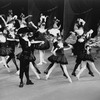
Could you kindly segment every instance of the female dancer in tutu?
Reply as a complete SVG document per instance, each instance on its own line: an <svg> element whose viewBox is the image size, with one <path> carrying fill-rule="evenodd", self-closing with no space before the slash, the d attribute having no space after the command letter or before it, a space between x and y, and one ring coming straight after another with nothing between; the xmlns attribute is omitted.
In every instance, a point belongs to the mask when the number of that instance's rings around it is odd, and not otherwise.
<svg viewBox="0 0 100 100"><path fill-rule="evenodd" d="M55 17L54 16L53 24L52 28L48 29L48 32L49 34L54 36L57 37L58 35L61 36L60 29L61 25L59 26L58 27L58 23L61 21L59 20Z"/></svg>
<svg viewBox="0 0 100 100"><path fill-rule="evenodd" d="M12 54L11 52L8 56L8 60L7 58L6 62L8 66L8 63L12 60L16 67L17 72L15 73L19 75L19 68L16 61L15 54L15 50L16 42L19 42L18 38L17 40L15 36L13 37L12 35L8 34L7 35L7 40L6 43L7 41L7 46L11 48L12 48ZM15 35L14 33L13 35Z"/></svg>
<svg viewBox="0 0 100 100"><path fill-rule="evenodd" d="M79 81L80 76L86 68L86 64L88 63L91 68L92 66L92 68L96 73L100 75L100 73L95 66L94 61L93 55L92 57L90 50L91 52L90 48L91 50L91 46L94 44L90 45L89 46L88 42L86 42L83 50L82 54L80 54L80 58L82 59L81 62L81 67L82 67L78 74L76 76L78 79ZM81 41L84 41L83 37L82 39L81 37Z"/></svg>
<svg viewBox="0 0 100 100"><path fill-rule="evenodd" d="M83 50L84 50L84 46L86 42L90 37L85 35L88 34L86 35L91 34L94 32L90 30L90 31L85 34L84 33L84 27L85 21L82 19L78 18L77 21L77 23L75 23L74 29L76 36L77 34L77 39L75 44L73 44L73 48L72 51L74 54L75 56L76 54L76 63L72 73L73 76L76 76L76 72L75 74L76 70L80 64L82 60L81 61L80 54L82 54ZM89 74L92 76L94 76L88 64L87 62L87 67L89 71ZM84 39L84 41L80 41L81 37L85 38Z"/></svg>
<svg viewBox="0 0 100 100"><path fill-rule="evenodd" d="M13 21L13 10L9 9L11 10L8 10L7 22L8 24L12 19Z"/></svg>
<svg viewBox="0 0 100 100"><path fill-rule="evenodd" d="M8 24L7 23L3 17L2 18L3 22L5 23L5 27L8 27L2 32L6 34L6 43L7 47L11 48L12 52L8 55L7 54L8 58L6 62L7 66L8 66L9 61L12 59L14 64L15 64L17 70L16 74L19 74L19 68L16 62L15 55L15 51L16 41L19 41L17 40L16 40L16 36L15 32L16 28L19 28L19 24L17 18L17 16L14 16L14 18L8 22L10 23ZM11 26L8 25L12 24ZM16 25L17 25L17 26L16 27Z"/></svg>
<svg viewBox="0 0 100 100"><path fill-rule="evenodd" d="M2 61L5 66L9 67L8 64L8 62L12 59L16 67L17 71L20 71L19 70L19 69L16 62L15 58L14 54L15 55L14 53L15 49L15 38L10 39L12 38L8 38L9 34L11 35L10 31L8 29L8 25L5 20L1 15L0 17L2 19L4 24L6 28L4 28L3 32L2 30L2 35L5 36L5 40L6 39L5 43L1 43L1 51L0 49L1 53L0 51L2 57ZM8 56L10 57L7 59L7 63L5 57ZM12 28L13 28L13 27L12 26ZM10 30L11 30L11 29L10 28ZM13 36L14 36L14 35L13 34ZM9 71L10 71L10 70L9 69ZM18 73L19 72L17 72L17 73Z"/></svg>
<svg viewBox="0 0 100 100"><path fill-rule="evenodd" d="M47 63L44 58L46 57L44 57L45 55L45 50L49 49L50 45L49 41L45 38L45 34L47 30L45 28L46 20L46 16L45 18L41 16L40 18L40 22L38 23L38 27L34 25L34 23L32 22L30 22L34 28L35 27L37 30L37 31L35 35L36 35L35 38L36 36L35 40L38 41L44 41L44 44L40 45L41 44L36 44L35 47L35 49L39 50L40 58L40 63L39 61L38 65L42 65L43 63Z"/></svg>
<svg viewBox="0 0 100 100"><path fill-rule="evenodd" d="M68 64L68 62L66 56L64 54L64 47L61 37L58 37L56 42L54 42L54 47L52 51L53 55L51 55L48 59L51 63L52 67L51 67L46 75L46 81L49 77L49 76L53 70L57 65L58 64L60 64L61 65L66 76L66 78L67 76L69 80L72 84L72 81L68 73L67 69L66 64Z"/></svg>
<svg viewBox="0 0 100 100"><path fill-rule="evenodd" d="M3 64L6 68L9 73L10 71L9 66L7 66L5 57L11 53L11 49L7 47L6 40L6 36L2 33L4 32L0 31L0 54L2 61L1 59L0 63L4 63Z"/></svg>
<svg viewBox="0 0 100 100"><path fill-rule="evenodd" d="M30 17L32 17L32 15L29 15L25 17L25 16L22 12L20 16L21 20L19 20L20 26L20 28L27 27L27 24L26 19Z"/></svg>

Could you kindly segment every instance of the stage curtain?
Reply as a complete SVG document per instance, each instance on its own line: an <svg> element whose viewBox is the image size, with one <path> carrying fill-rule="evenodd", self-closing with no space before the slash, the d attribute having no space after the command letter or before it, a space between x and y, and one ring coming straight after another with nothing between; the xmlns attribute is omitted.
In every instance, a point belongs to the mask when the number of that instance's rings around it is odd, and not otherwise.
<svg viewBox="0 0 100 100"><path fill-rule="evenodd" d="M86 21L85 30L86 31L90 30L88 29L93 29L94 31L93 36L95 36L97 32L97 24L100 19L100 12L99 14L100 10L100 1L98 0L64 0L64 25L63 23L64 31L64 40L70 35L70 31L74 30L73 29L74 23L77 18L81 18L85 20Z"/></svg>
<svg viewBox="0 0 100 100"><path fill-rule="evenodd" d="M54 16L56 16L60 21L61 19L61 25L63 22L63 0L28 0L28 14L32 14L34 16L30 19L28 19L33 21L36 26L39 20L40 14L40 13L44 13L45 15L49 16L47 20L47 27L50 27L51 26L53 22L52 21Z"/></svg>

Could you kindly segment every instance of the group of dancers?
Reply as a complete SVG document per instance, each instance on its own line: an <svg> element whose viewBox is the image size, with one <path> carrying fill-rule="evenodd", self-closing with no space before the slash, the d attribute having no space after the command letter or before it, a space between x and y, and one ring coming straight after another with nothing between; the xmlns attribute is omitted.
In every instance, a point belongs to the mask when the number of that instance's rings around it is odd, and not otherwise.
<svg viewBox="0 0 100 100"><path fill-rule="evenodd" d="M71 32L72 34L76 34L77 35L77 39L75 44L73 44L72 53L73 51L73 53L76 57L76 63L74 69L72 73L72 75L77 77L79 80L79 78L83 71L87 68L89 70L89 74L92 76L94 76L93 72L91 71L90 67L92 67L94 71L100 75L100 73L96 68L94 62L95 61L93 55L92 57L91 51L92 47L98 45L96 44L100 43L100 41L98 41L97 43L96 38L92 38L91 36L92 36L93 31L91 28L89 31L85 31L84 29L84 25L87 23L83 20L84 19L78 18L74 26L74 32ZM78 74L76 76L76 72L75 74L77 68L79 67L79 64L81 68Z"/></svg>
<svg viewBox="0 0 100 100"><path fill-rule="evenodd" d="M79 18L77 20L74 26L74 31L70 33L73 34L77 37L76 43L74 44L73 45L68 43L63 40L60 29L61 26L58 26L59 21L55 16L53 22L54 22L51 28L46 28L46 24L47 18L50 16L45 16L44 14L40 14L40 19L37 25L37 27L31 20L30 22L26 22L26 20L28 17L32 17L32 15L30 15L26 17L25 16L22 12L21 15L21 20L19 20L17 15L12 16L14 15L13 14L12 10L9 10L9 16L7 16L7 22L5 19L2 15L0 15L0 19L1 19L4 25L1 24L0 27L0 55L2 59L2 61L4 65L7 69L9 72L9 66L8 64L11 58L16 66L18 76L19 74L20 82L19 87L23 87L24 85L23 78L25 73L26 81L26 85L33 85L34 83L30 80L29 73L29 67L30 67L37 77L39 79L40 79L40 75L41 73L37 66L38 65L42 65L44 62L45 64L47 63L44 58L45 58L45 50L49 49L51 45L50 45L52 42L52 48L51 52L52 54L49 58L48 56L48 61L51 62L50 64L44 72L45 75L46 73L46 80L48 79L51 73L55 67L59 64L63 72L63 76L67 78L71 84L72 82L72 80L67 70L67 66L66 66L68 63L66 56L64 52L66 50L72 49L72 51L76 57L76 62L72 75L76 76L79 80L81 73L86 69L87 66L90 75L94 76L92 71L91 71L90 67L92 67L94 71L98 73L100 76L100 72L96 69L94 62L94 59L91 54L91 47L97 44L94 43L90 45L91 36L93 32L93 30L91 29L87 32L85 32L84 27L85 23L86 23L83 19ZM35 63L36 59L34 52L34 50L39 50L40 58L40 63L38 64ZM15 56L15 51L16 41L18 44L19 42L22 49L22 51L16 55ZM20 65L19 68L16 62L16 57L20 61ZM77 73L77 76L75 72L78 67L80 67L80 70L78 74ZM32 31L35 29L35 32ZM31 26L31 27L29 26L30 24ZM47 38L48 36L49 38L49 39Z"/></svg>

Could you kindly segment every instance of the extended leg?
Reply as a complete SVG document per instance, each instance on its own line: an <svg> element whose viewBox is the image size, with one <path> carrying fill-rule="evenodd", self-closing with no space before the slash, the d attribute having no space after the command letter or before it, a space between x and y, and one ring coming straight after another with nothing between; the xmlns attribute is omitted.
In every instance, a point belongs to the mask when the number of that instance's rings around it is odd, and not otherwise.
<svg viewBox="0 0 100 100"><path fill-rule="evenodd" d="M29 75L29 62L28 64L25 68L25 75L27 80L26 85L33 85L34 83L30 80Z"/></svg>
<svg viewBox="0 0 100 100"><path fill-rule="evenodd" d="M38 79L40 79L40 77L36 70L36 69L32 63L31 61L30 63L30 67L33 72L34 72Z"/></svg>
<svg viewBox="0 0 100 100"><path fill-rule="evenodd" d="M40 60L40 62L36 65L42 65L43 61L42 63L43 58L43 54L42 50L39 50Z"/></svg>
<svg viewBox="0 0 100 100"><path fill-rule="evenodd" d="M18 72L19 68L17 64L15 59L15 55L14 54L10 54L12 55L9 55L9 57L6 62L8 64L11 59L12 59L12 60L16 67L16 68Z"/></svg>
<svg viewBox="0 0 100 100"><path fill-rule="evenodd" d="M25 66L23 65L25 65L23 60L20 60L20 75L19 73L20 82L19 87L23 87L24 83L23 82L23 78L25 70Z"/></svg>
<svg viewBox="0 0 100 100"><path fill-rule="evenodd" d="M89 74L92 76L94 76L93 73L90 68L89 64L87 62L87 69L89 70Z"/></svg>
<svg viewBox="0 0 100 100"><path fill-rule="evenodd" d="M100 75L100 73L95 66L96 65L92 62L88 61L89 64L93 69L96 73Z"/></svg>
<svg viewBox="0 0 100 100"><path fill-rule="evenodd" d="M78 78L79 81L79 78L82 73L86 68L86 63L87 62L83 61L81 63L82 68L81 69L77 75L76 77Z"/></svg>
<svg viewBox="0 0 100 100"><path fill-rule="evenodd" d="M5 57L1 57L2 61L2 62L6 68L8 72L10 72L9 67L7 65Z"/></svg>
<svg viewBox="0 0 100 100"><path fill-rule="evenodd" d="M72 81L68 73L66 65L62 65L62 67L64 71L64 72L68 78L70 83L72 83Z"/></svg>
<svg viewBox="0 0 100 100"><path fill-rule="evenodd" d="M53 63L51 63L44 72L46 74L48 74L49 69L55 64Z"/></svg>
<svg viewBox="0 0 100 100"><path fill-rule="evenodd" d="M43 52L43 56L42 59L43 57L42 62L46 64L47 62L44 60L45 56L45 50L41 52Z"/></svg>
<svg viewBox="0 0 100 100"><path fill-rule="evenodd" d="M56 66L57 64L55 62L54 64L50 69L48 72L48 74L46 74L46 81L48 79L51 73Z"/></svg>
<svg viewBox="0 0 100 100"><path fill-rule="evenodd" d="M75 66L72 73L73 76L76 76L76 72L75 74L76 70L80 64L80 62L76 62Z"/></svg>
<svg viewBox="0 0 100 100"><path fill-rule="evenodd" d="M63 68L61 64L60 63L61 70L62 68L63 76L66 76L64 77L68 78L65 73Z"/></svg>

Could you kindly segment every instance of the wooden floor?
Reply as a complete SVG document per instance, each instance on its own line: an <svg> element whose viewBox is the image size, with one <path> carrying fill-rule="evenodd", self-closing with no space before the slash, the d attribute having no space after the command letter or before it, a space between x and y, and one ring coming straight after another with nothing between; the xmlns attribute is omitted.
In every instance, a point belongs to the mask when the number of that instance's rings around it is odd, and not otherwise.
<svg viewBox="0 0 100 100"><path fill-rule="evenodd" d="M70 56L71 52L70 50L68 51L65 52L65 53L67 57L69 64L67 65L68 71L72 79L73 83L69 83L68 79L65 78L62 74L62 72L59 66L59 65L55 68L51 74L49 79L47 80L45 80L45 75L43 72L47 67L49 65L49 61L47 64L43 64L42 66L38 66L38 67L42 73L41 75L41 79L39 81L37 78L34 73L33 73L30 68L30 78L34 83L34 85L28 85L30 86L24 85L24 87L23 88L19 88L19 79L18 75L15 74L16 70L14 65L11 60L11 62L9 64L11 72L7 72L6 68L1 64L0 65L0 100L100 100L100 76L99 76L94 72L95 77L93 77L89 75L87 70L86 69L82 75L81 74L80 80L77 80L77 78L73 76L71 76L71 73L74 67L75 63L75 58ZM100 59L98 56L98 58L95 62L95 64L98 70L100 71ZM36 59L37 57L36 63L40 62L39 61L39 56L38 51L35 51ZM46 53L45 58L47 62L47 58L50 54L50 51L46 51ZM17 49L16 48L16 53L17 53L21 50ZM24 77L24 82L26 82L26 80ZM17 59L17 63L19 64L19 62Z"/></svg>

